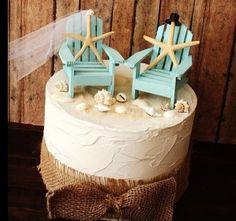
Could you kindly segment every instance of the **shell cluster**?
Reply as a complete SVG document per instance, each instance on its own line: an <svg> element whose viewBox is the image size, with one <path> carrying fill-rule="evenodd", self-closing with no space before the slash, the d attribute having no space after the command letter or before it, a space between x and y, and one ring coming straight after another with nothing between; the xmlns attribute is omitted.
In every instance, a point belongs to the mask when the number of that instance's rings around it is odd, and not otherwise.
<svg viewBox="0 0 236 221"><path fill-rule="evenodd" d="M109 106L114 104L115 102L115 98L112 97L111 93L105 90L106 89L101 89L103 90L99 90L96 94L95 93L94 100L96 104L101 104Z"/></svg>
<svg viewBox="0 0 236 221"><path fill-rule="evenodd" d="M60 80L61 81L57 81L55 86L56 88L59 92L68 92L69 87L66 81Z"/></svg>
<svg viewBox="0 0 236 221"><path fill-rule="evenodd" d="M175 105L175 110L180 113L189 113L190 106L189 105L186 100L185 102L182 98L181 100L177 100L177 101Z"/></svg>

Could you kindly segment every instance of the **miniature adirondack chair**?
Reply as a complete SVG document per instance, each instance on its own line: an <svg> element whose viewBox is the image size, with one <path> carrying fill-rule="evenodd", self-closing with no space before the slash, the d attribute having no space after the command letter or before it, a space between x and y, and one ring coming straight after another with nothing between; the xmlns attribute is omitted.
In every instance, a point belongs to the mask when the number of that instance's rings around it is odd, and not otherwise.
<svg viewBox="0 0 236 221"><path fill-rule="evenodd" d="M63 64L63 69L68 77L69 91L69 95L74 98L74 88L76 85L81 86L107 86L109 91L112 95L114 92L114 83L115 65L123 62L123 57L114 49L102 44L102 38L109 36L112 33L102 34L102 30L103 24L102 19L92 15L87 15L87 30L81 33L84 37L90 35L92 40L96 36L102 35L96 42L92 42L90 46L85 48L85 43L81 37L75 40L67 39L65 43L62 46L59 51L59 55ZM77 34L79 34L77 30L81 30L80 24L82 23L80 14L74 20L68 21L67 26L67 32L69 37L72 38ZM103 64L101 58L103 49L109 58L109 66L107 67ZM78 60L72 55L77 53L79 51L80 54Z"/></svg>
<svg viewBox="0 0 236 221"><path fill-rule="evenodd" d="M189 54L190 47L186 47L180 50L177 50L174 55L180 63L176 68L171 59L168 55L165 59L163 54L160 53L164 52L160 46L154 45L153 47L146 49L136 53L128 59L127 58L126 63L133 69L132 98L135 99L139 96L139 91L142 91L170 98L170 108L173 110L176 99L176 94L179 88L180 88L186 84L188 79L186 75L186 71L191 67L192 63L192 58ZM182 25L178 22L179 14L172 13L170 17L165 24L159 26L157 32L156 36L156 40L165 42L169 41L168 36L169 36L170 28L171 24L167 24L173 22L175 23L174 27L173 38L172 40L174 44L181 44L192 40L192 34L183 23ZM140 64L143 59L149 55L151 55L151 68L147 68L142 74L140 68ZM159 63L156 65L152 65L152 61L155 64L155 60L158 55ZM194 45L198 44L200 43L196 41Z"/></svg>

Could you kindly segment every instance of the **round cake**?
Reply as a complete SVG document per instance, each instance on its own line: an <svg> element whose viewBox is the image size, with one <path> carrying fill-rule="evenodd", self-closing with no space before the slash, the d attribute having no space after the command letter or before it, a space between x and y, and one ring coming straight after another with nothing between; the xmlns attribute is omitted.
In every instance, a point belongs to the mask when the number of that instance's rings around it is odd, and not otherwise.
<svg viewBox="0 0 236 221"><path fill-rule="evenodd" d="M75 98L70 98L67 92L60 92L57 86L58 82L67 82L67 78L63 70L56 73L47 81L46 91L44 139L49 153L60 163L67 166L72 169L92 176L119 179L132 180L149 180L169 173L179 167L183 162L188 152L196 105L197 105L197 98L191 87L187 84L178 91L177 96L177 100L186 101L189 106L189 112L185 112L181 113L176 110L168 110L168 99L155 95L140 92L139 99L135 101L131 99L132 73L128 66L122 65L116 67L115 92L114 97L121 92L127 97L126 102L122 103L117 101L112 105L108 107L110 111L104 110L98 110L93 96L103 87L79 87L75 88ZM149 109L155 110L155 116L151 116L147 111L140 107L140 103L145 103ZM142 63L142 70L146 65Z"/></svg>

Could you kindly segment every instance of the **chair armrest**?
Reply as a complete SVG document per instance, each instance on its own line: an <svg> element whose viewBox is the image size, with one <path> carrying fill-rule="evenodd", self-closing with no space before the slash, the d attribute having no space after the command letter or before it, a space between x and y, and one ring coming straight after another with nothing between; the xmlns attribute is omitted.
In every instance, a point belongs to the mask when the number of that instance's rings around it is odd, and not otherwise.
<svg viewBox="0 0 236 221"><path fill-rule="evenodd" d="M153 48L152 46L152 48L148 48L144 50L138 52L134 54L125 61L126 64L130 66L130 68L134 68L137 63L139 63L152 52Z"/></svg>
<svg viewBox="0 0 236 221"><path fill-rule="evenodd" d="M108 56L111 61L116 64L119 64L124 62L124 59L120 53L116 50L112 48L107 46L108 45L102 45L102 49L103 48L105 52Z"/></svg>
<svg viewBox="0 0 236 221"><path fill-rule="evenodd" d="M69 48L66 43L64 43L59 50L59 55L61 60L63 64L64 65L65 65L69 62L73 62L76 61Z"/></svg>
<svg viewBox="0 0 236 221"><path fill-rule="evenodd" d="M185 72L192 66L192 56L188 56L185 60L172 71L172 74L176 75L175 76L175 77L180 78L183 76L184 76Z"/></svg>

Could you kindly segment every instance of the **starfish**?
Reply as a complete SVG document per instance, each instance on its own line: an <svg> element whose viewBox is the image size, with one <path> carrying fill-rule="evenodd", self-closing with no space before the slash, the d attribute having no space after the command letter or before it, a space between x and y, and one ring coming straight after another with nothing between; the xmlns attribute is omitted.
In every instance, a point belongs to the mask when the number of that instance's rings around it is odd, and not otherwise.
<svg viewBox="0 0 236 221"><path fill-rule="evenodd" d="M167 43L162 42L158 41L157 40L147 36L143 36L145 40L153 44L158 46L163 49L161 53L152 61L150 63L147 69L151 69L152 68L162 59L166 56L169 55L169 56L173 63L175 67L179 64L178 63L175 56L174 51L182 49L188 47L192 46L197 45L201 42L199 41L192 41L184 43L178 44L173 44L174 31L175 27L175 23L176 22L172 21L168 38Z"/></svg>
<svg viewBox="0 0 236 221"><path fill-rule="evenodd" d="M97 36L91 37L91 15L88 15L87 18L87 33L85 37L81 35L72 33L67 33L65 34L66 36L74 39L79 40L83 42L83 45L79 52L75 55L75 59L77 60L83 53L88 46L89 46L92 51L93 51L99 62L103 64L103 61L99 53L93 43L100 40L105 38L109 36L114 33L113 31L111 32L106 33L99 36Z"/></svg>

